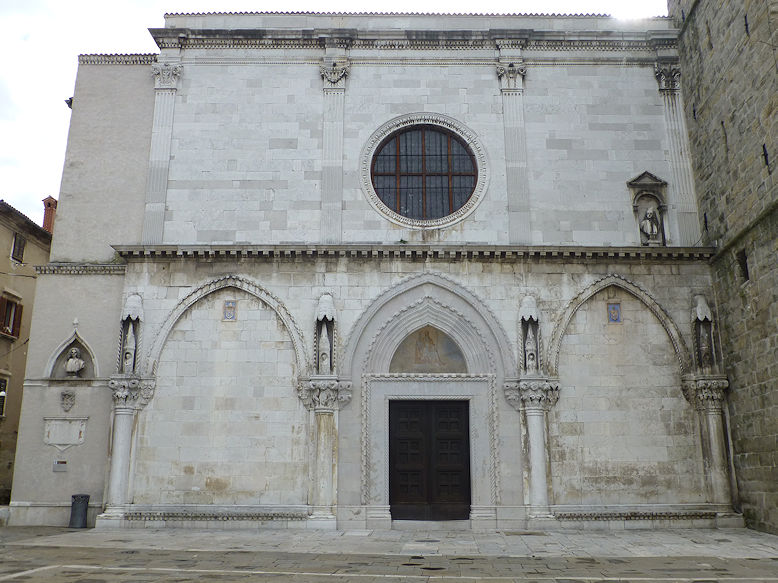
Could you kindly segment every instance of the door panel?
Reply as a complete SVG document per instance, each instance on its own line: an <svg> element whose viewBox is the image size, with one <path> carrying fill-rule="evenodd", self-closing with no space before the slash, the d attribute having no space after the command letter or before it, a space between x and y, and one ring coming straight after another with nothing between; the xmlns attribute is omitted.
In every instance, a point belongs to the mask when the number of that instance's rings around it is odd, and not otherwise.
<svg viewBox="0 0 778 583"><path fill-rule="evenodd" d="M389 401L390 463L389 474L391 511L393 519L424 520L439 520L468 519L470 507L469 426L468 401Z"/></svg>

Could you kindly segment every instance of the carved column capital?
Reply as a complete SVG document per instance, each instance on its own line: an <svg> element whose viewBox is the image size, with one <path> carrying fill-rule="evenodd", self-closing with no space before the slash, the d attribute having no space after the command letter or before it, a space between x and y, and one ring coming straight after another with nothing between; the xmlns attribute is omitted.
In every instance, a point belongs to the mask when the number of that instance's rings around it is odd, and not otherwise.
<svg viewBox="0 0 778 583"><path fill-rule="evenodd" d="M534 378L518 380L504 383L504 391L506 399L516 410L524 409L540 409L547 410L554 406L558 400L559 396L559 381L554 379Z"/></svg>
<svg viewBox="0 0 778 583"><path fill-rule="evenodd" d="M500 63L496 64L496 71L502 90L515 90L519 91L523 89L523 80L527 73L527 69L522 59L508 64Z"/></svg>
<svg viewBox="0 0 778 583"><path fill-rule="evenodd" d="M345 405L351 400L352 394L351 388L352 384L350 381L340 381L336 377L326 376L320 376L301 381L298 386L298 396L307 408L316 411L332 411Z"/></svg>
<svg viewBox="0 0 778 583"><path fill-rule="evenodd" d="M139 410L146 406L154 396L156 381L152 378L129 377L120 375L116 375L111 378L108 384L111 391L115 409L134 409Z"/></svg>
<svg viewBox="0 0 778 583"><path fill-rule="evenodd" d="M655 77L657 80L659 87L659 91L664 92L676 92L680 90L680 79L681 73L680 69L677 65L669 64L661 64L657 63L655 66Z"/></svg>
<svg viewBox="0 0 778 583"><path fill-rule="evenodd" d="M176 89L178 80L183 70L183 66L178 64L172 65L168 63L164 63L162 64L154 64L151 66L153 74L155 78L155 89Z"/></svg>
<svg viewBox="0 0 778 583"><path fill-rule="evenodd" d="M350 64L346 62L341 61L339 62L333 62L330 66L324 65L320 65L320 74L324 81L325 89L345 89L345 80L350 71Z"/></svg>
<svg viewBox="0 0 778 583"><path fill-rule="evenodd" d="M697 408L712 411L720 411L729 383L726 377L720 376L707 376L705 377L687 377L682 380L682 390L687 401Z"/></svg>

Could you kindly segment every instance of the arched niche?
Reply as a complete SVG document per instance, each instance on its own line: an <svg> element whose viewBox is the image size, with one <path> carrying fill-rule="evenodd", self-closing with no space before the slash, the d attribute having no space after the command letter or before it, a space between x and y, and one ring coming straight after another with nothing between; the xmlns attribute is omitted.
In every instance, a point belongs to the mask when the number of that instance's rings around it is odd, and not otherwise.
<svg viewBox="0 0 778 583"><path fill-rule="evenodd" d="M466 369L469 374L484 373L495 374L501 378L512 375L516 368L516 360L504 329L494 315L480 298L451 280L438 274L424 274L406 279L379 296L360 317L347 335L348 341L343 354L343 364L340 370L356 379L363 373L389 373L393 355L409 334L426 326L431 326L448 336L460 350L466 363Z"/></svg>
<svg viewBox="0 0 778 583"><path fill-rule="evenodd" d="M217 291L227 288L235 288L246 292L259 300L273 311L284 326L290 336L294 350L297 367L297 375L306 374L310 369L310 363L306 355L302 333L299 327L280 299L256 283L244 277L233 275L228 275L204 283L196 288L180 301L177 305L168 315L142 359L144 374L154 374L159 357L170 333L180 318L194 305L200 300ZM291 379L293 385L297 379Z"/></svg>
<svg viewBox="0 0 778 583"><path fill-rule="evenodd" d="M60 344L54 352L47 365L46 376L53 379L66 379L71 380L90 379L97 378L99 374L96 359L92 350L83 338L75 331L72 335ZM77 358L83 361L83 367L74 374L69 373L67 369L67 364L74 349L78 351Z"/></svg>
<svg viewBox="0 0 778 583"><path fill-rule="evenodd" d="M617 287L627 292L639 300L654 314L669 337L672 344L681 374L687 374L690 369L690 354L679 329L675 322L652 296L636 284L616 274L610 274L594 282L569 301L561 315L556 320L549 345L547 360L550 374L555 377L558 373L558 369L561 343L571 321L578 310L592 297L599 292L611 286Z"/></svg>
<svg viewBox="0 0 778 583"><path fill-rule="evenodd" d="M452 338L434 326L426 325L408 335L399 345L392 358L389 368L389 373L468 373L465 358L460 348Z"/></svg>

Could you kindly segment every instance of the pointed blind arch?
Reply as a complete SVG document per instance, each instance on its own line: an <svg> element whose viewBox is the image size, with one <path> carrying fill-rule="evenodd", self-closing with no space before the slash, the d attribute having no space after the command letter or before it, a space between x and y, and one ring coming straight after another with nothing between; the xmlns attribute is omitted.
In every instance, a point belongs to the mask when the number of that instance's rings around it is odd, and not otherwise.
<svg viewBox="0 0 778 583"><path fill-rule="evenodd" d="M390 373L467 373L466 361L460 348L452 338L437 328L427 325L411 333L401 342L393 355L389 370Z"/></svg>

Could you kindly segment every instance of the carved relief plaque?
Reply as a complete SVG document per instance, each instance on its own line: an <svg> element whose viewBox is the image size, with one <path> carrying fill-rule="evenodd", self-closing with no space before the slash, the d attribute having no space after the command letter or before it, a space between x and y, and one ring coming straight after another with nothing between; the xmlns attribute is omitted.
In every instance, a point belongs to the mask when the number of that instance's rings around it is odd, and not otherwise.
<svg viewBox="0 0 778 583"><path fill-rule="evenodd" d="M86 423L89 417L46 417L44 420L44 443L47 445L52 445L60 451L64 451L70 447L83 444L85 435Z"/></svg>

